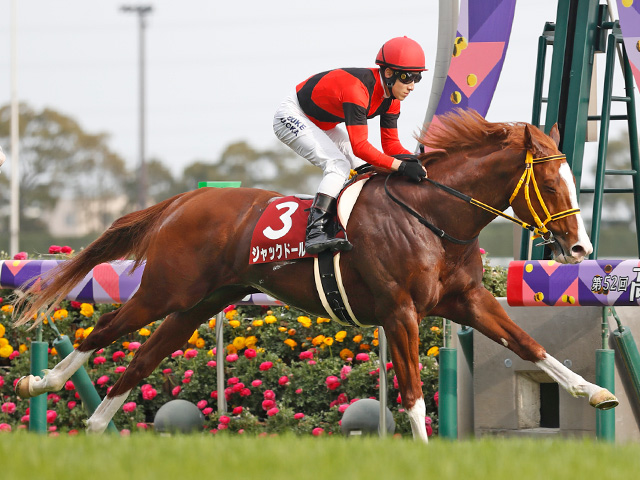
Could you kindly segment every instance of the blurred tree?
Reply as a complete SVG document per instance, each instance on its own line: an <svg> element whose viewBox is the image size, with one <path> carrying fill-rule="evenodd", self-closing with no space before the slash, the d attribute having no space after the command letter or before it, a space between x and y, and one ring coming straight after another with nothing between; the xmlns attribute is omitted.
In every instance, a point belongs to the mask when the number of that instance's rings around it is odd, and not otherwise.
<svg viewBox="0 0 640 480"><path fill-rule="evenodd" d="M113 197L124 194L124 181L127 175L124 160L108 148L107 142L108 137L105 133L93 134L85 132L73 118L48 108L38 111L25 104L19 106L20 150L20 206L22 231L41 230L45 227L45 215L53 209L60 198L72 198L82 201L94 200L103 204ZM0 143L8 145L10 141L10 106L0 107ZM2 199L4 204L8 204L8 192L2 188Z"/></svg>
<svg viewBox="0 0 640 480"><path fill-rule="evenodd" d="M243 187L252 187L273 190L286 194L301 193L314 194L322 176L322 171L294 153L289 149L278 144L273 149L257 150L244 141L231 143L222 154L218 162L208 162L204 160L199 160L184 168L182 183L184 190L196 189L199 181L221 181L230 180L241 181Z"/></svg>

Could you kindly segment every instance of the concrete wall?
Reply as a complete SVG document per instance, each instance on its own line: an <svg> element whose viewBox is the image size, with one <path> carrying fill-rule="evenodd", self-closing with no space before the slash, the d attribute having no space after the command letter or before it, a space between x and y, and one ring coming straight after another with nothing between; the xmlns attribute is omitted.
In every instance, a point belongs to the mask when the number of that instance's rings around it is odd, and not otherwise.
<svg viewBox="0 0 640 480"><path fill-rule="evenodd" d="M559 428L539 428L539 384L551 382L550 378L531 363L522 360L509 350L474 331L474 373L472 378L463 354L458 347L458 402L459 412L458 425L460 438L472 435L534 435L595 436L595 411L585 398L574 398L560 388L558 396ZM595 350L602 347L601 333L602 307L509 307L504 299L499 299L509 316L538 342L553 356L590 382L595 382ZM616 441L640 440L640 409L618 353L616 352L616 392L621 404L616 409ZM635 307L621 307L616 309L624 325L630 327L636 341L640 345L640 310ZM610 330L616 329L616 324L610 319ZM615 348L615 341L610 337L610 348Z"/></svg>

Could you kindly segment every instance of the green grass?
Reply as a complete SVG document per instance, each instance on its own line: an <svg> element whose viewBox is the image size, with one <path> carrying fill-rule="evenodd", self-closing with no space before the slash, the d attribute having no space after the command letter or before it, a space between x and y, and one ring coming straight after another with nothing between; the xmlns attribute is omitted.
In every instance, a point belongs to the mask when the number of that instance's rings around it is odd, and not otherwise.
<svg viewBox="0 0 640 480"><path fill-rule="evenodd" d="M346 438L285 437L197 436L160 437L152 434L140 434L125 438L110 436L44 437L31 434L0 434L0 476L3 480L47 478L96 480L106 478L117 480L130 478L192 480L204 478L234 479L381 479L478 480L542 480L592 478L633 479L640 473L640 444L611 445L588 440L558 440L486 439L474 441L449 442L434 440L427 446L406 439Z"/></svg>

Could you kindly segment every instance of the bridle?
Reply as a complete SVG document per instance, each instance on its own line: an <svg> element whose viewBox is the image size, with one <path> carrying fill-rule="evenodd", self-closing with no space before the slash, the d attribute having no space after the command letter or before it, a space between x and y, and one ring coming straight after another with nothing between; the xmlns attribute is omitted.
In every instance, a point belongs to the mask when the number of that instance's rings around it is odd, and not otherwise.
<svg viewBox="0 0 640 480"><path fill-rule="evenodd" d="M523 184L525 200L535 223L535 225L524 222L482 202L427 177L425 180L437 187L473 205L493 214L507 219L534 233L534 238L543 238L543 245L550 244L555 242L554 236L546 225L550 222L578 214L581 209L570 209L551 215L542 197L535 178L534 169L535 164L556 160L566 160L566 155L553 155L534 159L531 152L527 151L525 162L525 170L509 200L510 205L517 196ZM460 240L453 237L429 222L417 212L391 194L387 185L389 178L396 173L387 176L385 183L385 191L390 198L437 235L457 244L469 244L475 241L476 237L469 240ZM543 222L535 210L531 202L530 187L531 183L546 218Z"/></svg>

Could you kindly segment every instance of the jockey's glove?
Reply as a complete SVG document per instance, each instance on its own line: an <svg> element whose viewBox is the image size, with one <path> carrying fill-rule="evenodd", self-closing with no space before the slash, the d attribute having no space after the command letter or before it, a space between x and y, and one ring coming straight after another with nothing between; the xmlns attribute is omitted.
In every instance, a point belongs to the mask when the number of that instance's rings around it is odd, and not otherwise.
<svg viewBox="0 0 640 480"><path fill-rule="evenodd" d="M423 167L415 155L402 155L405 157L415 157L415 159L407 160L403 160L398 169L399 173L404 176L415 182L419 182L427 176L425 171Z"/></svg>

